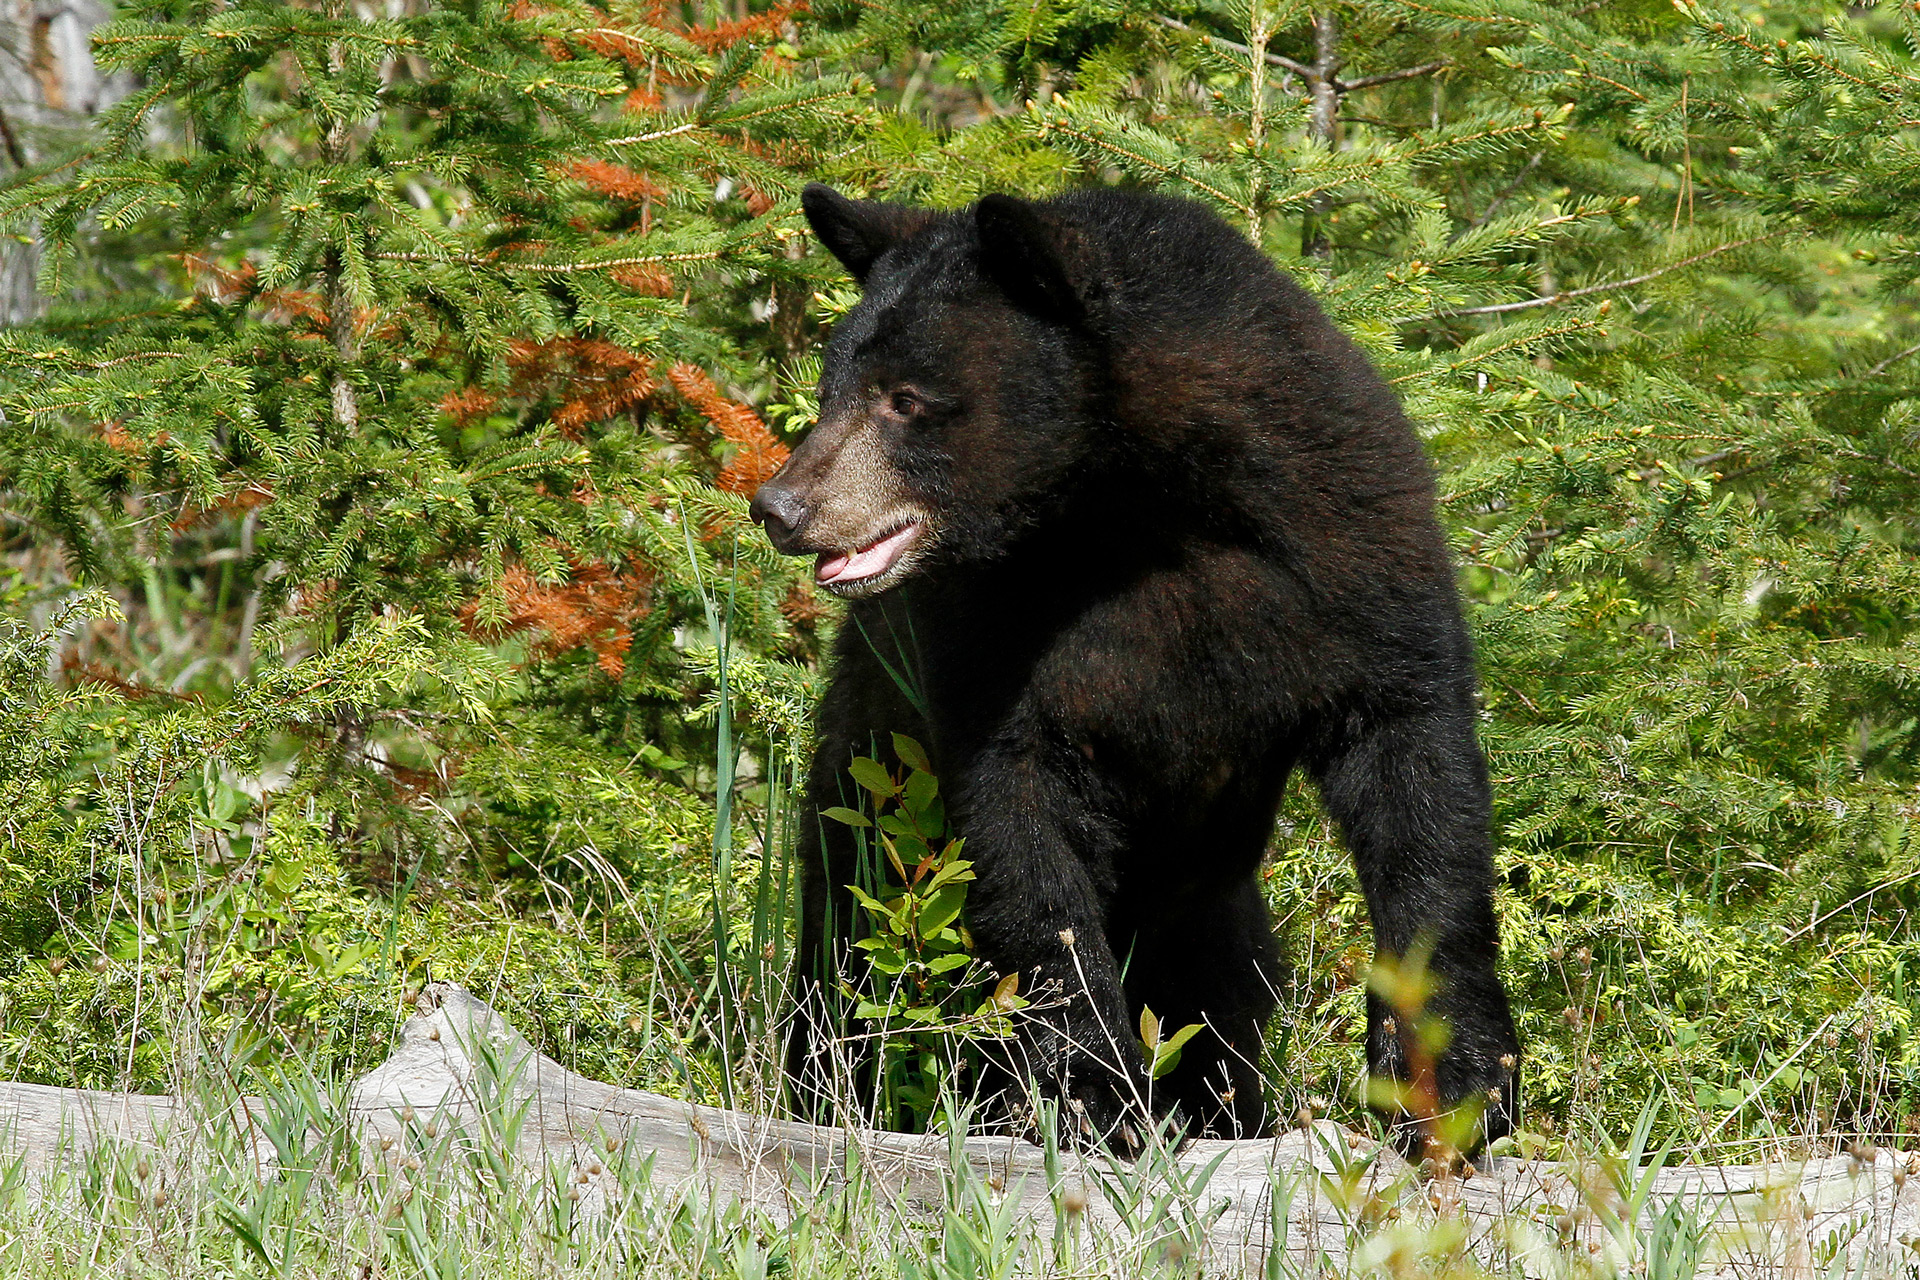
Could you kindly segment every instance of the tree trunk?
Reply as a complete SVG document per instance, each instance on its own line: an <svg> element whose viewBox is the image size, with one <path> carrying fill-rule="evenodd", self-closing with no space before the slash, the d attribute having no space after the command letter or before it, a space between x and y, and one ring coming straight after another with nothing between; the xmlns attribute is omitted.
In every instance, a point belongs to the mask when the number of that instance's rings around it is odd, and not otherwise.
<svg viewBox="0 0 1920 1280"><path fill-rule="evenodd" d="M1340 31L1338 16L1331 8L1315 12L1312 21L1316 58L1306 79L1311 97L1308 133L1331 153L1339 147L1339 115L1341 91L1338 75L1341 63L1339 53ZM1325 264L1331 257L1330 239L1326 227L1326 220L1333 206L1332 195L1324 192L1312 199L1303 223L1302 254Z"/></svg>

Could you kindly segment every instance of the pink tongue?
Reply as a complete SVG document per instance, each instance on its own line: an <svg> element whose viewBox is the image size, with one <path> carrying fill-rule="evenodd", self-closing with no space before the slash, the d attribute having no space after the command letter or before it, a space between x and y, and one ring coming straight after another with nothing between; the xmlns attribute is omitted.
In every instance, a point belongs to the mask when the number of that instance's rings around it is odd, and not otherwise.
<svg viewBox="0 0 1920 1280"><path fill-rule="evenodd" d="M913 533L915 526L910 525L869 546L852 553L823 558L816 567L816 579L823 584L843 580L857 580L876 575L889 567L906 541Z"/></svg>

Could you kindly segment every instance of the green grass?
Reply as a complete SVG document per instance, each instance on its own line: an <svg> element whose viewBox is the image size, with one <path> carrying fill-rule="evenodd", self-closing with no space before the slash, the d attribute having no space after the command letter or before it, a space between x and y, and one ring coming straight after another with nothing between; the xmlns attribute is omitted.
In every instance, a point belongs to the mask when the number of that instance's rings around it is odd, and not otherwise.
<svg viewBox="0 0 1920 1280"><path fill-rule="evenodd" d="M1110 1178L1107 1204L1127 1227L1102 1226L1074 1196L1056 1197L1052 1221L1022 1220L1017 1201L965 1169L944 1180L938 1202L888 1200L856 1163L804 1196L802 1212L781 1218L657 1179L650 1155L604 1139L568 1164L507 1159L519 1118L495 1114L475 1132L417 1121L400 1142L362 1144L345 1118L313 1093L288 1092L271 1101L260 1124L278 1157L278 1174L261 1178L232 1127L211 1123L158 1151L105 1147L40 1180L17 1161L0 1180L0 1268L18 1277L255 1275L276 1277L459 1276L839 1277L1184 1276L1212 1270L1204 1245L1207 1170L1174 1181L1142 1175ZM1353 1207L1353 1229L1332 1241L1341 1256L1423 1258L1422 1266L1463 1275L1459 1229L1430 1215L1404 1221L1356 1177L1326 1182ZM1327 1258L1272 1258L1266 1275L1326 1275ZM1282 1178L1282 1211L1304 1188Z"/></svg>
<svg viewBox="0 0 1920 1280"><path fill-rule="evenodd" d="M1263 1211L1268 1239L1293 1235L1294 1248L1235 1260L1207 1242L1227 1191L1218 1161L1152 1149L1134 1166L1093 1159L1084 1180L1056 1150L1044 1153L1051 1193L1034 1213L1011 1188L980 1175L949 1142L946 1173L901 1195L853 1154L824 1177L793 1169L781 1212L743 1206L700 1178L683 1181L661 1171L679 1163L603 1129L557 1157L529 1143L527 1095L482 1051L466 1121L411 1108L372 1127L346 1112L344 1084L292 1073L241 1121L230 1094L205 1081L187 1101L198 1122L176 1124L155 1147L127 1144L10 1154L0 1158L0 1275L11 1277L490 1277L607 1276L947 1280L1023 1276L1132 1279L1242 1273L1278 1280L1332 1277L1640 1277L1674 1280L1715 1273L1867 1277L1912 1275L1914 1256L1880 1216L1826 1209L1820 1220L1791 1187L1735 1198L1712 1191L1664 1204L1653 1188L1677 1146L1649 1107L1622 1145L1602 1144L1499 1173L1514 1207L1503 1215L1463 1217L1456 1207L1474 1185L1429 1177L1321 1126L1312 1167L1282 1162L1270 1174ZM1840 1183L1888 1171L1885 1158Z"/></svg>

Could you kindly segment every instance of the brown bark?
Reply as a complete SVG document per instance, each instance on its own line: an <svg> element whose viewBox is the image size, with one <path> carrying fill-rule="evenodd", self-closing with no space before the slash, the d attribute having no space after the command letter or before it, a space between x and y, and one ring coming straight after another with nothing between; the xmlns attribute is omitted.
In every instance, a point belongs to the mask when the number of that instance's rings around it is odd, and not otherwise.
<svg viewBox="0 0 1920 1280"><path fill-rule="evenodd" d="M1312 22L1316 58L1306 78L1310 95L1309 134L1331 152L1339 148L1339 114L1342 92L1338 79L1340 30L1337 14L1331 9L1315 12ZM1302 223L1302 255L1326 262L1331 258L1331 245L1326 223L1333 205L1331 193L1322 193L1314 198Z"/></svg>

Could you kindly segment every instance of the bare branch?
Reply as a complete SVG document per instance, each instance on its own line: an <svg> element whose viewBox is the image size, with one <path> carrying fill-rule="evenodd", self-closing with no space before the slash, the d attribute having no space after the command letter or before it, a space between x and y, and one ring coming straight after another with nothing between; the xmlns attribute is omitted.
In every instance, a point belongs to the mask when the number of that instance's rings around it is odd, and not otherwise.
<svg viewBox="0 0 1920 1280"><path fill-rule="evenodd" d="M1476 230L1490 222L1501 206L1515 193L1544 158L1545 150L1538 150L1530 158L1513 180L1494 197L1485 211L1448 239L1451 244L1469 231Z"/></svg>
<svg viewBox="0 0 1920 1280"><path fill-rule="evenodd" d="M1606 282L1544 296L1498 304L1436 312L1420 319L1436 320L1478 315L1501 314L1559 304L1579 298L1636 286L1725 253L1787 234L1787 230L1784 229L1722 245L1647 273L1616 281Z"/></svg>
<svg viewBox="0 0 1920 1280"><path fill-rule="evenodd" d="M653 132L608 140L607 146L622 146L656 141L684 134L698 129L701 125L696 121L689 121L673 127Z"/></svg>
<svg viewBox="0 0 1920 1280"><path fill-rule="evenodd" d="M1198 35L1215 44L1249 57L1253 55L1251 47L1201 31L1180 20L1164 15L1155 15L1159 22L1170 28ZM1264 59L1270 64L1284 69L1311 81L1318 81L1319 73L1315 68L1275 53L1267 52Z"/></svg>
<svg viewBox="0 0 1920 1280"><path fill-rule="evenodd" d="M1011 1134L898 1134L844 1124L818 1126L744 1110L725 1110L595 1081L540 1053L498 1013L456 985L432 982L417 998L390 1057L342 1092L337 1114L361 1144L410 1143L429 1119L459 1143L485 1142L520 1169L566 1169L566 1185L580 1197L571 1212L605 1219L626 1187L604 1154L621 1148L650 1163L651 1186L663 1196L699 1196L788 1217L810 1211L810 1188L831 1196L834 1176L857 1160L863 1176L890 1201L940 1203L958 1176L1005 1189L1005 1213L1024 1230L1055 1231L1064 1191L1084 1195L1089 1229L1121 1241L1137 1228L1096 1190L1121 1176L1100 1153L1062 1150L1055 1156ZM1446 1172L1420 1182L1397 1155L1309 1113L1303 1122L1266 1138L1196 1139L1123 1176L1196 1217L1193 1189L1205 1183L1205 1216L1196 1240L1211 1274L1256 1275L1306 1257L1341 1265L1359 1238L1348 1210L1323 1195L1301 1194L1278 1212L1275 1198L1304 1178L1310 1188L1359 1164L1387 1205L1440 1201L1477 1257L1519 1216L1552 1214L1581 1167L1570 1161L1502 1157L1481 1162L1471 1179ZM197 1099L97 1092L0 1082L0 1158L25 1170L35 1185L60 1169L81 1168L94 1151L122 1146L161 1165L172 1181L193 1170L187 1136L215 1124L240 1133L241 1171L276 1177L277 1161L258 1128L268 1106L256 1097L211 1106ZM1679 1202L1718 1238L1753 1231L1761 1195L1790 1196L1806 1207L1806 1238L1849 1229L1868 1241L1904 1239L1920 1221L1916 1198L1903 1193L1905 1159L1838 1154L1747 1165L1670 1164L1643 1174L1649 1216ZM1603 1222L1571 1221L1574 1245L1608 1239ZM1830 1017L1762 1083L1780 1076L1835 1019ZM502 1139L501 1116L525 1116Z"/></svg>
<svg viewBox="0 0 1920 1280"><path fill-rule="evenodd" d="M1396 71L1366 76L1353 80L1334 80L1335 87L1338 92L1345 93L1418 77L1434 73L1452 65L1451 59L1444 58L1433 62Z"/></svg>
<svg viewBox="0 0 1920 1280"><path fill-rule="evenodd" d="M630 266L719 260L724 254L724 250L646 255L585 262L519 262L462 255L443 255L404 251L377 252L369 256L379 259L423 264L476 267L511 272L561 275L597 271Z"/></svg>
<svg viewBox="0 0 1920 1280"><path fill-rule="evenodd" d="M1868 370L1862 377L1875 377L1881 375L1892 365L1908 357L1920 352L1920 344L1916 344L1885 359Z"/></svg>
<svg viewBox="0 0 1920 1280"><path fill-rule="evenodd" d="M1350 81L1331 78L1330 83L1337 94L1431 74L1452 65L1451 59L1440 60L1396 71L1366 76ZM1201 31L1187 23L1166 15L1155 15L1157 21L1172 29L1198 35L1216 45L1248 57L1253 56L1254 50L1249 46ZM1272 52L1266 52L1264 56L1267 63L1288 71L1316 84L1322 81L1322 69L1316 65L1305 64Z"/></svg>

